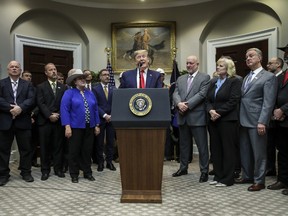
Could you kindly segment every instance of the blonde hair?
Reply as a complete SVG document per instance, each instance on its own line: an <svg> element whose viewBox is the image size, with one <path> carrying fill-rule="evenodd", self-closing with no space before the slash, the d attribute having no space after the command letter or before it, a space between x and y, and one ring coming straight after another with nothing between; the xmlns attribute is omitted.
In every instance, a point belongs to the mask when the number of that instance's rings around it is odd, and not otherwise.
<svg viewBox="0 0 288 216"><path fill-rule="evenodd" d="M219 62L224 62L225 66L227 70L228 77L234 77L236 74L236 70L235 65L233 61L233 60L223 57L222 56L219 60L218 58L217 64L221 63Z"/></svg>
<svg viewBox="0 0 288 216"><path fill-rule="evenodd" d="M142 54L146 54L148 57L148 51L146 50L136 50L134 53L135 59L137 55Z"/></svg>

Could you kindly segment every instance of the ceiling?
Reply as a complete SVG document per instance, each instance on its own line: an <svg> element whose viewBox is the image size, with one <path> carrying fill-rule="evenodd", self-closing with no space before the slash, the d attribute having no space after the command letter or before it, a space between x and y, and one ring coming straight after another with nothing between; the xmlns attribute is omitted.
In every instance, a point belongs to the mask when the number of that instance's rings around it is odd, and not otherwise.
<svg viewBox="0 0 288 216"><path fill-rule="evenodd" d="M146 9L165 8L190 5L203 3L211 1L216 1L214 0L50 0L52 1L66 4L79 6L95 8L124 9Z"/></svg>

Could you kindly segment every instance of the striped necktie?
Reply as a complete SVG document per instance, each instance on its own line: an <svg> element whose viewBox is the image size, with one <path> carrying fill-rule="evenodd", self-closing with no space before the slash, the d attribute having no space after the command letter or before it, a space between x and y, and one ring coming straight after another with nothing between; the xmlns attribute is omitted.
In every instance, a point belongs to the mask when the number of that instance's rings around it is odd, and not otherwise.
<svg viewBox="0 0 288 216"><path fill-rule="evenodd" d="M191 89L192 83L194 76L193 75L189 75L187 81L187 92Z"/></svg>
<svg viewBox="0 0 288 216"><path fill-rule="evenodd" d="M17 90L18 84L17 86L17 81L13 81L12 83L12 87L14 99L14 103L16 104Z"/></svg>
<svg viewBox="0 0 288 216"><path fill-rule="evenodd" d="M246 91L248 88L252 80L252 78L254 73L255 72L251 71L245 83L244 87L244 91Z"/></svg>

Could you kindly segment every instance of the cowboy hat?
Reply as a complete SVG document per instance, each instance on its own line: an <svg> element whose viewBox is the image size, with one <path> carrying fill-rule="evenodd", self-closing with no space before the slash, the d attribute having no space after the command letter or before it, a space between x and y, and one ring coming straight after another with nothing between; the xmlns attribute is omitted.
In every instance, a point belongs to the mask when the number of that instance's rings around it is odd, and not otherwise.
<svg viewBox="0 0 288 216"><path fill-rule="evenodd" d="M67 76L66 82L68 85L72 85L71 84L73 81L74 80L78 77L80 77L84 76L84 75L81 69L71 69L68 73L68 78Z"/></svg>

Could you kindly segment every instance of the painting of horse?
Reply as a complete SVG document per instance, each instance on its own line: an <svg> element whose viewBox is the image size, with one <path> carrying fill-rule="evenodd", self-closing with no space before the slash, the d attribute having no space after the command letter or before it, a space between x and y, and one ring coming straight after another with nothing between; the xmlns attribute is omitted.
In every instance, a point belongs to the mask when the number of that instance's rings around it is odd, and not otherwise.
<svg viewBox="0 0 288 216"><path fill-rule="evenodd" d="M114 71L121 73L126 70L136 67L134 57L134 52L140 49L144 49L148 51L148 55L150 59L150 68L155 69L160 67L161 68L168 72L172 70L172 56L171 51L175 46L175 22L163 22L161 23L149 23L143 24L133 23L127 24L119 23L112 25L112 64Z"/></svg>

